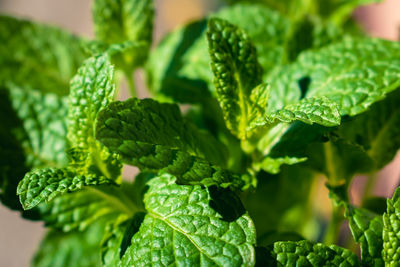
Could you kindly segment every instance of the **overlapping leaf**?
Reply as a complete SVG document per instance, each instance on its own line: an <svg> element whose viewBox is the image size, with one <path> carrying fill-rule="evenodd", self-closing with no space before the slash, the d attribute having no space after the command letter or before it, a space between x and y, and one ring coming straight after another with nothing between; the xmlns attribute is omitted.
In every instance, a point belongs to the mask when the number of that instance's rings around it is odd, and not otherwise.
<svg viewBox="0 0 400 267"><path fill-rule="evenodd" d="M34 170L26 174L24 178L19 184L17 189L17 193L19 196L24 209L31 209L40 203L46 201L46 203L62 193L72 192L81 189L86 186L105 184L113 184L112 180L92 174L93 175L83 175L78 173L72 168L67 167L65 168L47 168Z"/></svg>
<svg viewBox="0 0 400 267"><path fill-rule="evenodd" d="M206 21L202 20L190 24L167 35L150 57L147 71L149 88L156 94L173 98L175 101L192 103L197 102L202 102L210 96L209 90L214 91L212 84L212 74L209 67L210 63L210 58L208 54L205 32L206 26ZM259 61L265 71L269 71L277 64L281 63L283 60L284 47L282 46L289 29L289 21L277 13L261 5L240 4L232 7L222 9L211 16L225 19L231 23L238 25L245 30L256 47L259 57Z"/></svg>
<svg viewBox="0 0 400 267"><path fill-rule="evenodd" d="M126 251L121 261L120 266L143 265L150 265L158 263L165 265L189 265L193 266L202 264L213 265L246 266L253 266L255 262L255 254L253 246L255 242L255 231L253 223L246 213L240 214L228 220L224 219L222 215L214 210L211 206L213 199L209 191L199 186L176 185L175 178L169 175L163 175L148 182L150 187L144 198L147 213L139 230L132 238L130 247Z"/></svg>
<svg viewBox="0 0 400 267"><path fill-rule="evenodd" d="M71 145L74 149L74 153L71 155L73 163L79 164L83 162L84 166L79 166L85 173L87 171L115 179L120 176L120 164L107 149L99 144L95 139L95 123L99 110L113 101L115 91L114 76L114 70L109 61L107 54L89 58L78 71L77 75L71 80L71 91L69 97L68 124L68 139Z"/></svg>
<svg viewBox="0 0 400 267"><path fill-rule="evenodd" d="M211 136L198 130L192 125L183 119L179 111L178 106L170 104L162 104L150 99L139 100L135 98L122 102L114 102L99 114L97 128L97 139L112 151L119 154L124 162L138 167L144 170L168 172L178 177L178 182L192 184L201 184L205 185L218 184L222 186L228 186L232 184L240 186L239 178L218 166L224 165L225 161L224 147Z"/></svg>

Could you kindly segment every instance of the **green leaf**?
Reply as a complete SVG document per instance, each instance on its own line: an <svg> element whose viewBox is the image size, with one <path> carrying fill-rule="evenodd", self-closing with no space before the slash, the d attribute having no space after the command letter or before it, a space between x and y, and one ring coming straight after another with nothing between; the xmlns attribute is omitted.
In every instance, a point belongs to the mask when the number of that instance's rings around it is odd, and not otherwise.
<svg viewBox="0 0 400 267"><path fill-rule="evenodd" d="M108 225L106 229L106 233L102 241L102 258L103 266L111 266L109 267L117 266L127 249L131 244L132 237L138 231L140 226L144 219L145 213L141 212L137 212L132 218L128 219L124 216L119 217L116 221Z"/></svg>
<svg viewBox="0 0 400 267"><path fill-rule="evenodd" d="M233 182L237 187L241 183L236 176L213 164L225 165L224 147L211 136L198 130L194 126L183 119L176 104L161 104L151 99L140 100L135 97L123 102L113 102L99 114L97 129L97 139L113 152L118 153L122 161L128 164L136 166L143 170L167 172L177 176L180 183L199 184L207 185L218 184L222 186L230 186Z"/></svg>
<svg viewBox="0 0 400 267"><path fill-rule="evenodd" d="M251 98L252 89L261 83L262 79L262 69L257 59L256 47L251 42L247 34L236 26L231 24L225 20L216 18L211 18L208 23L208 29L207 33L211 65L214 76L214 84L216 89L218 100L222 109L227 126L232 132L240 138L244 138L250 121L249 117L253 109L261 109L265 108ZM262 90L258 90L259 95L255 97L263 99L268 98L268 92L267 87L263 87Z"/></svg>
<svg viewBox="0 0 400 267"><path fill-rule="evenodd" d="M121 266L142 265L150 265L158 263L165 265L188 265L192 266L205 265L253 266L255 262L255 253L253 247L255 243L255 228L249 216L245 213L229 220L224 220L222 215L214 210L211 206L213 200L211 192L199 186L188 186L175 184L175 178L169 175L164 175L150 180L148 190L144 198L147 213L139 230L132 238L131 246L127 250L121 260Z"/></svg>
<svg viewBox="0 0 400 267"><path fill-rule="evenodd" d="M85 49L87 42L69 33L54 27L6 16L0 16L0 66L1 70L0 75L0 85L15 85L26 89L30 88L39 90L42 92L52 92L61 95L68 95L69 81L83 61L87 56Z"/></svg>
<svg viewBox="0 0 400 267"><path fill-rule="evenodd" d="M118 197L107 195L99 189L85 189L74 193L61 195L57 197L49 203L42 203L39 208L42 219L47 227L51 227L63 230L65 232L71 231L76 229L80 231L84 230L93 223L102 218L112 218L122 213L126 213L126 206L118 205Z"/></svg>
<svg viewBox="0 0 400 267"><path fill-rule="evenodd" d="M154 10L154 5L152 0L126 0L122 1L114 0L95 0L93 7L93 15L96 37L101 41L109 45L124 45L123 49L119 49L113 59L117 66L128 72L134 68L143 64L147 58L148 52L152 41L152 37Z"/></svg>
<svg viewBox="0 0 400 267"><path fill-rule="evenodd" d="M281 122L289 123L295 121L300 121L309 124L317 123L324 126L330 127L339 125L341 117L338 111L338 105L335 103L324 97L318 98L313 97L303 99L296 103L287 105L287 106L270 114L267 114L265 120L257 121L253 127L266 125L275 123L280 121Z"/></svg>
<svg viewBox="0 0 400 267"><path fill-rule="evenodd" d="M346 139L350 142L360 146L364 149L366 154L373 160L373 166L371 166L374 170L378 170L382 168L392 160L400 147L400 108L398 104L400 100L400 90L396 90L392 93L387 95L385 99L372 105L370 109L362 114L353 118L349 121L342 124L335 133L342 138Z"/></svg>
<svg viewBox="0 0 400 267"><path fill-rule="evenodd" d="M383 229L383 222L382 217L376 214L365 209L355 208L350 205L346 205L345 217L348 218L349 222L350 229L354 238L357 243L360 243L361 251L361 256L363 263L365 263L369 266L384 266L384 264L381 253L382 253L383 245L382 235Z"/></svg>
<svg viewBox="0 0 400 267"><path fill-rule="evenodd" d="M100 40L109 44L113 44L122 43L126 41L146 41L151 44L152 36L154 10L154 5L152 0L126 0L122 1L112 0L95 0L93 7L93 18L95 27L96 37Z"/></svg>
<svg viewBox="0 0 400 267"><path fill-rule="evenodd" d="M95 122L99 111L113 101L115 91L114 76L114 70L107 55L99 55L94 57L87 59L79 69L77 75L71 80L71 91L69 97L68 124L68 139L71 145L75 150L71 156L73 161L78 163L83 161L83 166L77 166L85 173L88 171L99 175L103 175L109 178L114 179L119 178L121 165L115 157L111 155L107 148L100 145L95 138Z"/></svg>
<svg viewBox="0 0 400 267"><path fill-rule="evenodd" d="M322 266L361 266L357 256L352 252L346 249L333 245L328 246L318 243L314 244L306 240L295 242L290 241L282 242L276 242L270 250L269 255L272 266L313 266L317 267Z"/></svg>
<svg viewBox="0 0 400 267"><path fill-rule="evenodd" d="M17 191L24 209L30 209L44 201L48 202L57 196L61 194L78 190L85 186L105 184L113 184L113 181L103 177L99 177L95 175L89 175L85 176L76 173L74 169L70 168L63 168L59 169L53 168L47 168L45 169L38 169L27 173L18 186Z"/></svg>
<svg viewBox="0 0 400 267"><path fill-rule="evenodd" d="M254 164L255 167L260 168L267 172L272 174L276 174L280 172L280 170L281 166L285 164L287 165L291 165L306 161L308 159L304 157L303 158L289 157L280 157L276 158L266 157L258 164Z"/></svg>
<svg viewBox="0 0 400 267"><path fill-rule="evenodd" d="M104 222L100 221L100 222L93 224L86 230L82 232L76 231L65 233L61 231L53 230L49 231L42 242L39 249L36 253L32 265L35 267L68 267L72 266L81 267L93 267L101 266L100 249L99 245L104 232Z"/></svg>
<svg viewBox="0 0 400 267"><path fill-rule="evenodd" d="M213 76L210 67L210 59L207 48L206 31L206 20L200 20L178 29L167 35L152 53L147 66L147 75L149 88L159 97L167 97L179 102L194 103L205 101L210 97L209 91L214 92L212 81ZM235 25L239 25L248 35L250 39L254 44L258 53L258 60L265 71L269 72L276 64L280 64L284 59L284 49L283 44L289 29L289 21L278 13L267 8L261 5L240 4L230 7L224 8L210 16L224 19ZM260 25L269 25L265 27L260 27Z"/></svg>
<svg viewBox="0 0 400 267"><path fill-rule="evenodd" d="M373 103L383 99L386 94L396 89L400 84L398 67L400 62L399 52L400 43L376 39L358 38L346 38L342 41L325 47L316 51L303 52L294 64L276 69L269 77L267 81L270 85L270 94L268 104L268 111L272 112L281 109L288 104L295 103L303 96L307 97L326 97L338 104L340 115L347 115L354 116L367 110ZM306 88L301 88L298 83L306 77L310 82Z"/></svg>
<svg viewBox="0 0 400 267"><path fill-rule="evenodd" d="M400 249L399 242L400 244L400 239L398 235L399 231L400 221L399 215L400 207L400 192L399 188L397 188L392 198L387 200L387 210L383 217L383 225L384 223L383 232L383 249L382 253L385 266L397 266L400 255Z"/></svg>
<svg viewBox="0 0 400 267"><path fill-rule="evenodd" d="M0 137L2 141L0 145L0 197L3 203L14 209L21 209L16 193L17 184L29 170L34 167L54 166L61 167L65 165L67 161L65 152L66 146L66 123L65 119L67 112L67 108L66 99L51 93L44 93L34 90L27 90L14 86L7 88L0 88L0 119L2 122L0 129Z"/></svg>

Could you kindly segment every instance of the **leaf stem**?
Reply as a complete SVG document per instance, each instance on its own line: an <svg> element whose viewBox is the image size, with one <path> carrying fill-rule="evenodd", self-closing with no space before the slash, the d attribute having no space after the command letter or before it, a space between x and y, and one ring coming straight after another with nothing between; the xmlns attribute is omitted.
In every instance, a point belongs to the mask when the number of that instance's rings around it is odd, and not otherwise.
<svg viewBox="0 0 400 267"><path fill-rule="evenodd" d="M337 244L339 238L341 225L344 219L343 212L343 208L335 203L336 202L332 199L331 201L332 205L332 216L331 221L329 225L324 239L324 243L328 245L333 244Z"/></svg>
<svg viewBox="0 0 400 267"><path fill-rule="evenodd" d="M137 92L136 87L134 82L132 73L125 72L125 76L127 80L128 83L128 87L130 92L131 97L137 97Z"/></svg>

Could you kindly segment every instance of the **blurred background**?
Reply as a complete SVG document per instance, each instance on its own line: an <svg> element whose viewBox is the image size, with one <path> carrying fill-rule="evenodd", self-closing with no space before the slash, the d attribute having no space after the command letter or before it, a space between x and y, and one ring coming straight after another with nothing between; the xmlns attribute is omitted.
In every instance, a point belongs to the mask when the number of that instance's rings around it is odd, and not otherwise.
<svg viewBox="0 0 400 267"><path fill-rule="evenodd" d="M79 35L93 37L93 28L91 20L91 0L0 0L0 13L26 18L55 25L69 30ZM17 212L12 212L0 204L0 266L11 267L22 267L29 266L30 260L44 233L42 223L36 223L23 220ZM201 17L210 11L216 9L221 5L219 1L205 0L155 0L156 5L155 42L157 44L163 35L178 25ZM400 24L400 0L387 0L382 3L359 8L354 15L363 27L373 36L393 40L399 40ZM374 193L379 196L390 197L395 187L399 184L400 172L400 156L398 155L395 160L380 172L378 182L374 189ZM355 203L359 202L357 192L364 186L362 176L355 179L350 193ZM327 194L324 190L323 182L321 184L321 199L327 198ZM139 83L143 80L140 72L136 78ZM329 201L325 200L321 205L330 205ZM143 92L138 94L143 97Z"/></svg>

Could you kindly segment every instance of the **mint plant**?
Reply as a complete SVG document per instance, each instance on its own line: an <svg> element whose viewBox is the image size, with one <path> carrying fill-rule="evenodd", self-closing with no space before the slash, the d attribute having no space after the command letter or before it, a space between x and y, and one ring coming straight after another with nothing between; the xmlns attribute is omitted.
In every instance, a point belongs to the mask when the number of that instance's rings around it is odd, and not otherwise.
<svg viewBox="0 0 400 267"><path fill-rule="evenodd" d="M32 262L33 266L337 266L400 266L399 224L400 188L387 200L371 196L368 185L361 207L354 205L348 195L349 186L355 174L368 174L368 184L374 184L374 174L393 159L400 145L400 89L400 43L367 37L351 18L352 11L359 5L378 1L370 0L330 1L304 0L262 0L251 3L232 1L205 18L182 26L166 35L161 42L152 48L154 5L151 0L94 0L93 16L96 39L90 40L51 26L0 15L0 59L1 126L0 197L3 204L20 212L26 219L43 221L48 230ZM314 210L315 186L323 174L332 204L331 221L325 222ZM152 99L137 99L132 73L143 66ZM139 172L131 182L121 173L124 164L138 167ZM125 101L116 101L124 78L133 97ZM352 237L341 236L340 227L343 222L348 223Z"/></svg>

